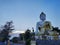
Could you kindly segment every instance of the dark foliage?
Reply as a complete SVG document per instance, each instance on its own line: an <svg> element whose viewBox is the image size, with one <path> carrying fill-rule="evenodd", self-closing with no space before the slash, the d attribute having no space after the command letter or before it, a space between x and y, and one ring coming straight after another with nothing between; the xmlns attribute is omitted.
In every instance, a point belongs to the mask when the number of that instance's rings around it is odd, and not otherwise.
<svg viewBox="0 0 60 45"><path fill-rule="evenodd" d="M8 40L10 36L9 33L13 32L11 31L15 29L13 29L13 24L12 26L13 22L11 20L10 22L6 22L6 23L1 30L2 30L0 33L0 39L1 37L3 42L4 41Z"/></svg>
<svg viewBox="0 0 60 45"><path fill-rule="evenodd" d="M14 43L18 43L18 37L14 37L11 41Z"/></svg>
<svg viewBox="0 0 60 45"><path fill-rule="evenodd" d="M60 35L60 29L57 27L53 27L53 30L51 31L57 31Z"/></svg>
<svg viewBox="0 0 60 45"><path fill-rule="evenodd" d="M26 45L30 45L31 37L31 33L29 29L27 29L27 31L25 33L25 37Z"/></svg>

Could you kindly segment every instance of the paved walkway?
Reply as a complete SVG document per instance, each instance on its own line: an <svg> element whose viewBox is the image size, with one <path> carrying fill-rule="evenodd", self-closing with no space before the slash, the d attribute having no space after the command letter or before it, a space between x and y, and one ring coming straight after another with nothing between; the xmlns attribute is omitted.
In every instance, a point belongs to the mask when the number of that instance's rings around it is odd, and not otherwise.
<svg viewBox="0 0 60 45"><path fill-rule="evenodd" d="M36 41L31 41L31 45L36 45Z"/></svg>

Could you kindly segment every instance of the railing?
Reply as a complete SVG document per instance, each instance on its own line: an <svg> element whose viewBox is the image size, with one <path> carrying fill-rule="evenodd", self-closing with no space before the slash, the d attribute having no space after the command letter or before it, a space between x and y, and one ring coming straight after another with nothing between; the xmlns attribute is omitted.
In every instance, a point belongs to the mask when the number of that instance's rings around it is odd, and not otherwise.
<svg viewBox="0 0 60 45"><path fill-rule="evenodd" d="M60 40L36 40L36 45L60 45Z"/></svg>
<svg viewBox="0 0 60 45"><path fill-rule="evenodd" d="M50 36L44 35L46 36L35 36L35 39L39 39L44 40L42 39L51 40L60 40L60 35L58 36Z"/></svg>

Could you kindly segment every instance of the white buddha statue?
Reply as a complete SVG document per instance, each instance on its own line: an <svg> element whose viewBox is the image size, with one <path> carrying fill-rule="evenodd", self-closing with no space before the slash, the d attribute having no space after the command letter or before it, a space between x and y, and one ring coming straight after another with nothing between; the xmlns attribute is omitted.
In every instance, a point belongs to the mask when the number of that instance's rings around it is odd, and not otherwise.
<svg viewBox="0 0 60 45"><path fill-rule="evenodd" d="M41 19L39 20L41 21L37 22L36 27L36 34L37 34L41 31L41 33L43 33L43 29L42 32L41 29L43 26L46 19L46 16L42 11L39 18Z"/></svg>

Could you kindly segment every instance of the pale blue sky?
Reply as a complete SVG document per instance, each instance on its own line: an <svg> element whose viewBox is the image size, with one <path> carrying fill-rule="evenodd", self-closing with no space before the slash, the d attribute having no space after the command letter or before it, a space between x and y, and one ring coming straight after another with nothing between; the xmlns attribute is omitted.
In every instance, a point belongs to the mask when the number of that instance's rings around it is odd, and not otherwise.
<svg viewBox="0 0 60 45"><path fill-rule="evenodd" d="M36 25L36 22L40 21L39 20L39 16L42 11L47 15L46 19L47 17L47 20L51 21L52 25L58 27L60 27L60 0L0 0L0 25L6 24L4 23L7 21L13 20L15 27L16 30L26 30L27 28L31 29L33 26L35 29Z"/></svg>

